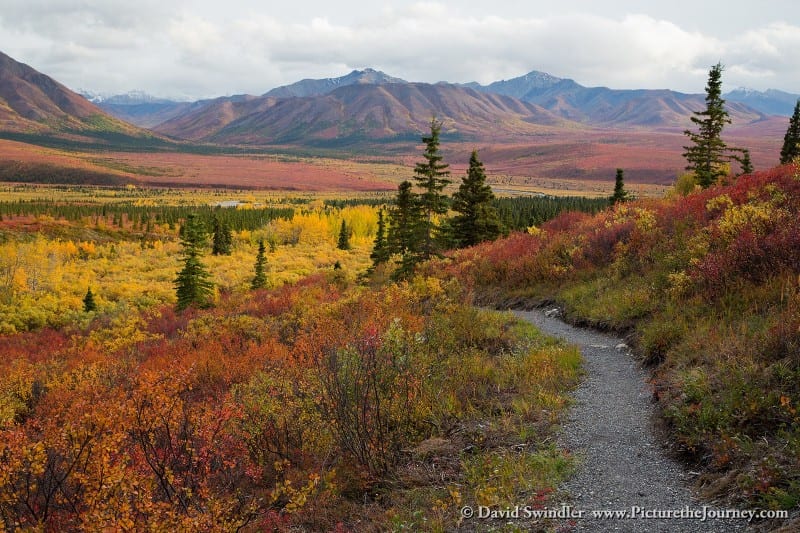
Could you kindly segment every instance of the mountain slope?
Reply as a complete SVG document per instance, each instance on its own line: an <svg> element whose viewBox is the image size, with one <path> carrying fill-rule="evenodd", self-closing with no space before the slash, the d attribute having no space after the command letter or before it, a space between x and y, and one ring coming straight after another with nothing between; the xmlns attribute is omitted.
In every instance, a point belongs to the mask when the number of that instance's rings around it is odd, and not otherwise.
<svg viewBox="0 0 800 533"><path fill-rule="evenodd" d="M108 133L147 137L152 135L109 115L82 97L51 78L22 63L0 52L0 130L9 132L40 133L48 134L59 133L99 134Z"/></svg>
<svg viewBox="0 0 800 533"><path fill-rule="evenodd" d="M352 85L381 85L389 83L406 83L405 80L389 76L383 72L369 68L362 70L355 70L344 76L336 78L314 79L304 79L295 83L275 88L264 94L264 96L284 98L291 97L306 97L323 95L341 87Z"/></svg>
<svg viewBox="0 0 800 533"><path fill-rule="evenodd" d="M534 133L543 127L561 124L563 120L537 106L508 97L482 93L466 88L445 84L392 83L384 85L347 85L322 96L286 98L255 97L236 103L221 99L217 102L169 121L155 128L161 133L197 141L240 144L296 143L342 140L377 140L418 135L427 128L433 115L442 120L446 131L470 138L479 138L494 135L499 137Z"/></svg>
<svg viewBox="0 0 800 533"><path fill-rule="evenodd" d="M275 99L250 95L239 95L231 97L221 97L216 99L199 101L186 106L181 112L164 122L155 126L153 130L166 135L194 141L206 139L232 122L240 118L259 111L275 103Z"/></svg>

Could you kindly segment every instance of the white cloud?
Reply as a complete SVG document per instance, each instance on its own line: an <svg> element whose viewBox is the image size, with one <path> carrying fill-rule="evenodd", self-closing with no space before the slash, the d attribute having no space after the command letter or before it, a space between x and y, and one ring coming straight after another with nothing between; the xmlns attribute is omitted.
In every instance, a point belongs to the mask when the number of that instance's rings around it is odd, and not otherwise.
<svg viewBox="0 0 800 533"><path fill-rule="evenodd" d="M11 43L4 51L71 85L107 91L124 91L137 87L161 95L209 96L245 92L260 94L275 86L307 77L339 76L351 69L370 66L412 81L490 81L517 76L534 69L573 79L585 85L604 85L616 88L666 88L702 92L710 65L720 61L726 65L725 88L743 85L800 92L800 27L785 23L772 23L724 38L645 14L611 15L555 13L512 17L507 9L495 15L475 14L441 3L421 2L399 7L390 3L359 15L345 1L340 9L353 11L349 17L311 16L290 22L274 13L259 12L257 6L221 11L222 7L155 0L125 4L119 2L52 0L6 0L0 19L0 42Z"/></svg>

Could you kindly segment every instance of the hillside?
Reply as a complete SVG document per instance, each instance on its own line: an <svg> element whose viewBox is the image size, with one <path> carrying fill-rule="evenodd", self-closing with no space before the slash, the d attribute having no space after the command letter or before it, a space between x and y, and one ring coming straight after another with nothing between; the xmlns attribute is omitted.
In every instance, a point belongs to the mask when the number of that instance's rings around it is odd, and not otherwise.
<svg viewBox="0 0 800 533"><path fill-rule="evenodd" d="M507 97L482 93L469 89L446 84L391 83L384 85L347 85L321 96L297 98L252 97L238 104L223 98L211 105L175 118L155 128L160 133L197 141L236 144L316 143L320 144L349 141L415 139L429 124L432 117L436 116L444 122L447 133L468 139L486 137L488 133L497 138L534 134L550 127L564 125L565 121L536 106Z"/></svg>
<svg viewBox="0 0 800 533"><path fill-rule="evenodd" d="M195 141L206 140L233 122L241 118L260 111L274 105L276 99L249 95L239 95L231 97L221 97L216 99L196 102L168 120L156 126L153 130L165 135Z"/></svg>
<svg viewBox="0 0 800 533"><path fill-rule="evenodd" d="M795 509L800 499L800 416L800 178L800 168L791 165L741 177L734 183L683 196L621 204L595 216L569 213L524 233L455 253L445 262L429 266L428 272L459 279L483 305L535 305L542 302L557 302L572 322L626 333L644 362L651 366L653 395L673 437L675 451L683 455L701 475L696 480L706 496L764 509Z"/></svg>
<svg viewBox="0 0 800 533"><path fill-rule="evenodd" d="M92 136L101 136L107 134L137 137L152 137L151 133L142 130L111 116L82 97L51 78L24 64L20 63L0 52L0 131L8 132Z"/></svg>

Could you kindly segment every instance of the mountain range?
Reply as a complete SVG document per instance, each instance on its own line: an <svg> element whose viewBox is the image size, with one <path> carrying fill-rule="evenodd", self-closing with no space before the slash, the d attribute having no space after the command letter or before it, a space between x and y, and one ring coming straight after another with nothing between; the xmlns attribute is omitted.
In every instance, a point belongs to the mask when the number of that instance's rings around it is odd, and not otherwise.
<svg viewBox="0 0 800 533"><path fill-rule="evenodd" d="M192 103L149 99L134 100L107 99L99 102L100 107L115 116L166 135L194 141L253 144L310 141L314 142L355 140L369 136L379 139L417 135L433 115L441 117L452 132L468 137L481 133L491 122L499 135L534 133L540 130L532 126L553 126L617 128L686 128L691 114L705 107L704 96L667 90L617 90L604 87L585 87L574 81L535 71L519 77L487 84L411 83L372 69L356 70L340 78L307 79L273 89L260 96L242 95L205 100ZM741 124L762 120L768 115L791 113L797 95L771 90L764 92L738 89L727 94L728 109L735 122ZM498 100L498 95L519 101ZM498 128L499 123L511 126Z"/></svg>
<svg viewBox="0 0 800 533"><path fill-rule="evenodd" d="M607 179L617 167L625 167L627 179L668 184L685 164L681 155L692 113L705 108L704 97L665 90L618 90L584 87L574 81L538 72L489 84L411 83L368 68L337 78L301 81L258 95L235 95L191 102L173 102L136 92L114 97L85 93L94 103L47 76L0 53L0 139L78 150L108 150L141 153L157 151L211 154L271 150L300 154L321 154L321 150L402 161L417 150L421 134L428 130L432 116L443 121L443 137L455 161L468 159L470 151L477 146L500 180L520 179L529 184L538 179ZM774 164L787 124L786 118L770 116L748 105L730 101L727 106L733 120L725 138L735 146L749 147L756 167ZM757 94L742 91L736 93L758 103Z"/></svg>
<svg viewBox="0 0 800 533"><path fill-rule="evenodd" d="M478 139L491 130L499 137L518 136L538 133L550 126L563 125L566 121L538 106L508 97L445 84L389 83L380 85L366 84L341 86L326 94L302 97L277 98L269 96L253 97L238 100L219 99L197 110L180 115L154 128L160 133L189 140L227 144L336 144L374 140L415 138L428 127L434 114L443 121L445 131L456 137Z"/></svg>
<svg viewBox="0 0 800 533"><path fill-rule="evenodd" d="M534 71L517 78L495 82L485 86L473 83L467 85L480 91L511 96L540 106L565 118L586 124L608 127L629 127L633 126L660 127L683 127L690 123L686 120L693 112L705 109L705 95L687 94L669 90L617 90L604 87L585 87L570 79L563 79L544 73ZM733 119L739 122L750 122L764 118L765 114L756 108L734 100L728 100L727 108Z"/></svg>
<svg viewBox="0 0 800 533"><path fill-rule="evenodd" d="M568 130L605 129L678 132L691 125L689 117L705 107L704 96L665 90L616 90L603 87L585 87L572 80L534 71L520 77L488 84L412 83L372 69L356 70L340 78L307 79L270 90L262 95L235 95L191 102L176 102L136 92L110 97L85 93L93 103L26 65L0 53L0 129L8 131L76 133L115 133L133 136L161 135L179 140L226 145L294 145L337 146L415 139L427 129L432 116L441 119L451 139L509 142ZM765 93L739 90L732 92L727 107L735 125L752 124L769 118L759 109L784 110L795 95L772 90Z"/></svg>

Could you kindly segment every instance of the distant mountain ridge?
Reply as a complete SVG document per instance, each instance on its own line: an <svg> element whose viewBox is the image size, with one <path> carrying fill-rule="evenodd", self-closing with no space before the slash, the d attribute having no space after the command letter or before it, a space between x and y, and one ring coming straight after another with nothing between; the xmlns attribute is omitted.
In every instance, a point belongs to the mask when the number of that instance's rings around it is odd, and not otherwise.
<svg viewBox="0 0 800 533"><path fill-rule="evenodd" d="M78 94L95 104L127 105L131 106L145 104L183 103L187 103L187 101L177 101L154 96L144 91L138 90L133 90L123 94L116 94L98 93L87 90L79 90Z"/></svg>
<svg viewBox="0 0 800 533"><path fill-rule="evenodd" d="M796 102L800 99L800 95L786 92L774 89L768 89L765 91L760 91L744 88L738 88L723 95L726 100L745 104L766 114L784 116L791 116L793 112Z"/></svg>
<svg viewBox="0 0 800 533"><path fill-rule="evenodd" d="M684 103L696 101L699 94L690 94L669 90L617 90L604 87L585 87L570 79L563 79L543 72L533 71L522 76L508 80L497 81L485 86L474 82L462 85L478 90L511 96L550 108L555 107L549 100L567 100L571 99L586 102L594 99L596 104L601 101L620 102L624 100L640 100L647 97L655 97ZM728 102L744 104L759 112L770 115L788 116L792 114L794 106L800 95L773 89L762 91L744 88L739 88L722 95Z"/></svg>
<svg viewBox="0 0 800 533"><path fill-rule="evenodd" d="M379 140L415 135L424 130L431 117L436 116L452 126L450 130L470 139L529 134L537 128L554 126L618 128L677 129L688 127L693 113L705 108L705 96L684 94L668 90L614 90L603 87L588 88L570 80L535 71L514 79L498 81L486 86L475 83L455 85L442 82L436 84L410 83L367 68L339 78L307 80L272 90L259 97L221 98L198 104L153 128L160 133L189 140L229 144L316 143L363 139ZM743 124L765 119L764 114L743 104L729 101L728 110L735 123Z"/></svg>
<svg viewBox="0 0 800 533"><path fill-rule="evenodd" d="M683 128L689 125L689 116L705 107L704 95L688 94L670 90L617 90L604 87L585 87L570 79L561 78L539 71L532 71L520 77L497 81L484 86L475 82L452 85L465 89L510 97L536 105L565 120L598 127ZM251 108L263 111L272 104L265 100L254 103L255 98L320 98L344 87L384 86L394 84L409 85L407 81L367 67L340 77L302 80L295 83L274 88L260 97L248 95L210 99L189 103L160 99L135 91L124 95L96 98L100 107L113 115L142 127L147 127L185 139L212 138L231 122L239 120ZM791 115L796 95L773 90L762 92L739 89L726 94L729 111L736 123L747 123L760 120L771 114ZM256 132L250 137L274 137L274 134L263 135ZM446 81L436 85L450 85ZM350 126L341 130L353 130Z"/></svg>
<svg viewBox="0 0 800 533"><path fill-rule="evenodd" d="M628 127L632 126L655 127L678 127L689 124L688 118L694 112L705 108L704 95L687 94L669 90L617 90L604 87L585 87L570 79L562 79L543 72L533 71L520 77L495 82L485 86L473 83L469 85L479 91L508 95L540 106L567 119L588 124L609 127ZM762 112L732 100L728 104L728 110L736 122L750 122L765 118Z"/></svg>
<svg viewBox="0 0 800 533"><path fill-rule="evenodd" d="M106 95L84 90L81 94L106 112L140 127L154 128L175 118L197 110L208 105L210 114L219 113L219 106L224 101L231 101L231 108L236 107L245 99L258 98L251 95L242 95L200 100L193 102L177 101L155 97L142 91L132 91L119 95ZM321 79L306 79L287 85L273 88L262 96L273 98L287 98L321 96L341 87L353 85L379 85L391 83L409 83L404 80L390 76L382 72L369 68L361 70L354 70L345 76ZM202 137L200 130L207 127L198 123L202 121L193 121L189 131L183 132L179 136L186 138ZM163 129L174 130L173 125L165 125ZM232 108L222 114L237 113ZM218 116L217 121L224 120ZM176 123L187 123L180 120Z"/></svg>
<svg viewBox="0 0 800 533"><path fill-rule="evenodd" d="M140 90L136 90L121 94L109 94L97 93L86 90L80 90L79 94L106 112L118 118L142 128L152 128L189 109L197 103L186 101L178 101L157 97Z"/></svg>

